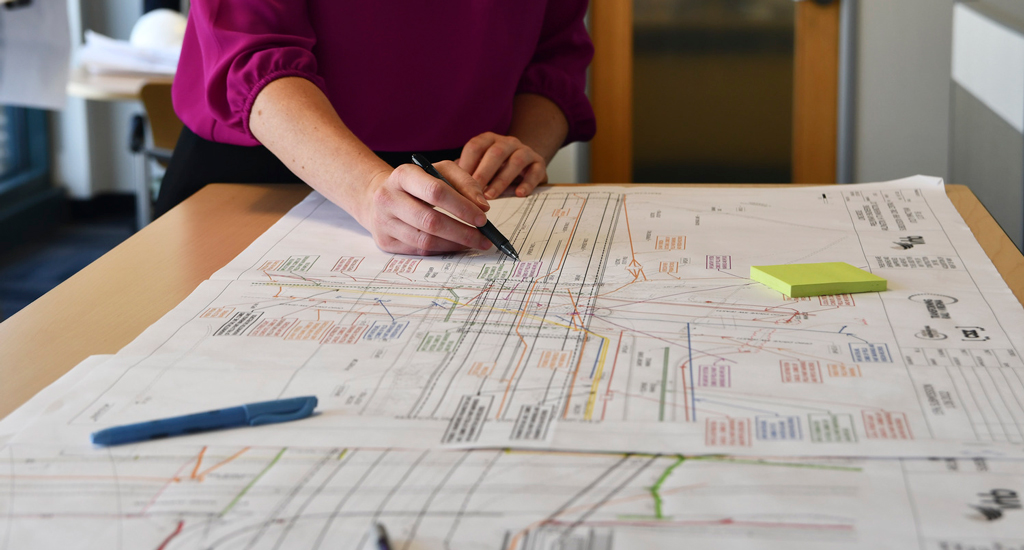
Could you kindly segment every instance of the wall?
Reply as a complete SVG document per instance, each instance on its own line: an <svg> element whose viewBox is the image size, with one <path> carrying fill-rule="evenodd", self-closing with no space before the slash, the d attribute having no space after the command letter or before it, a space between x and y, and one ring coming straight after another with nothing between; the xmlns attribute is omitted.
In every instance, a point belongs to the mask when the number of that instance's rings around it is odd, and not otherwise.
<svg viewBox="0 0 1024 550"><path fill-rule="evenodd" d="M918 174L947 177L948 169L952 11L953 0L859 0L855 94L854 155L854 182L887 180Z"/></svg>
<svg viewBox="0 0 1024 550"><path fill-rule="evenodd" d="M579 183L588 181L587 173L589 165L587 154L587 144L579 143L573 143L561 149L553 159L547 168L549 183Z"/></svg>
<svg viewBox="0 0 1024 550"><path fill-rule="evenodd" d="M106 102L69 98L66 108L52 117L53 141L53 169L55 182L66 188L70 197L76 199L87 199L97 194L109 192L133 193L136 172L142 168L137 158L128 151L128 138L131 115L142 111L141 103L133 102ZM134 23L141 14L141 0L68 0L73 45L81 43L84 30L90 29L119 39L127 39Z"/></svg>

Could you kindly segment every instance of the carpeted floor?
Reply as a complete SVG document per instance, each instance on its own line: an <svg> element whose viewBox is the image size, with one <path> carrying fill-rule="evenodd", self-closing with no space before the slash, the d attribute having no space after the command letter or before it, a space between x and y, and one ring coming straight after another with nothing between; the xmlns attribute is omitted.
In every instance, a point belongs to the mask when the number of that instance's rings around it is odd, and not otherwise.
<svg viewBox="0 0 1024 550"><path fill-rule="evenodd" d="M8 318L128 238L134 231L134 212L118 204L112 206L108 204L103 208L72 208L69 220L48 236L37 241L28 242L0 255L0 320Z"/></svg>

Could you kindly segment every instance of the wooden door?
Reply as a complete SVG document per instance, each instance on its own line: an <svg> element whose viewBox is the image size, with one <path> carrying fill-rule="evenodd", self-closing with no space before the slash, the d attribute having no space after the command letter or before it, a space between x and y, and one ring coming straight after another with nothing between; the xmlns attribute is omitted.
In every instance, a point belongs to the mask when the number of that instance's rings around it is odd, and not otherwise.
<svg viewBox="0 0 1024 550"><path fill-rule="evenodd" d="M792 181L796 183L835 183L837 155L840 0L799 1L795 10L794 32L792 130ZM591 95L599 129L590 148L591 181L597 183L624 183L633 181L633 0L591 0L590 27L596 53L591 69Z"/></svg>

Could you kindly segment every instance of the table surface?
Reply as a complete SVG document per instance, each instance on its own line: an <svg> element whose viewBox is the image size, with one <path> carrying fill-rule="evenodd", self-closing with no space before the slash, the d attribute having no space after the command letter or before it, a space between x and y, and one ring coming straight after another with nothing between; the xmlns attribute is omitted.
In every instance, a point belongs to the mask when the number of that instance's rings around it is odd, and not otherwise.
<svg viewBox="0 0 1024 550"><path fill-rule="evenodd" d="M131 100L138 100L143 86L150 83L164 83L169 84L173 82L173 76L129 74L93 74L80 67L76 67L71 71L66 89L67 93L72 96L86 99L106 101Z"/></svg>
<svg viewBox="0 0 1024 550"><path fill-rule="evenodd" d="M115 353L186 298L204 280L225 265L310 192L308 187L300 185L217 185L210 185L0 325L0 417L5 416L90 355ZM946 192L1018 299L1024 304L1024 258L968 188L961 185L949 185ZM734 184L704 187L739 187Z"/></svg>

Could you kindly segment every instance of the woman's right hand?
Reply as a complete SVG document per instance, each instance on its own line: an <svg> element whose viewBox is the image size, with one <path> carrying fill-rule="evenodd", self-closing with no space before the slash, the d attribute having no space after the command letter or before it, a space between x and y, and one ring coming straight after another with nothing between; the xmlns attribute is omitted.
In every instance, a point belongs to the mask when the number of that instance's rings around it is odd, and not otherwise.
<svg viewBox="0 0 1024 550"><path fill-rule="evenodd" d="M453 189L413 164L404 165L392 170L346 127L323 92L314 84L304 78L284 77L267 84L257 96L252 106L249 123L253 135L281 160L294 173L329 200L349 212L362 226L370 231L377 245L386 252L424 255L451 252L467 248L488 249L492 244L475 228L486 223L484 212L489 208L480 183L450 160L434 165L458 190ZM435 205L471 225L466 225L435 209Z"/></svg>
<svg viewBox="0 0 1024 550"><path fill-rule="evenodd" d="M487 221L484 213L489 207L479 183L469 174L450 161L443 161L433 165L458 191L412 164L402 165L391 171L382 171L373 176L363 194L359 211L353 213L359 223L370 231L378 247L387 252L404 254L429 255L456 251L471 248L487 250L492 244L476 229ZM434 209L435 206L448 212L464 223Z"/></svg>

